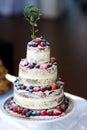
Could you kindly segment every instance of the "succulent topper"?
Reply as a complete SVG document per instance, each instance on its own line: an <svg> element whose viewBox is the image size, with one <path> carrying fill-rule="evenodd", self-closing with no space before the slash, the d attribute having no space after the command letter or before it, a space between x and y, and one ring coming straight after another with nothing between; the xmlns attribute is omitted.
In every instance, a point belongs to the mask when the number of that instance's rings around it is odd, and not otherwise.
<svg viewBox="0 0 87 130"><path fill-rule="evenodd" d="M32 27L32 31L31 29L32 32L31 37L32 39L36 38L36 37L35 33L38 32L38 29L36 29L38 20L39 20L41 15L40 10L32 5L30 5L32 6L28 5L24 7L24 14L25 18L30 24Z"/></svg>

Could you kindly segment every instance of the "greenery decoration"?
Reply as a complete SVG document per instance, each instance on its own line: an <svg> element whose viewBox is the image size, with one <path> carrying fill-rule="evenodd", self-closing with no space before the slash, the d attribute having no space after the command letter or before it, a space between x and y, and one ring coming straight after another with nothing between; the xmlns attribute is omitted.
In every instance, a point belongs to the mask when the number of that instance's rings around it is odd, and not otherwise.
<svg viewBox="0 0 87 130"><path fill-rule="evenodd" d="M32 31L31 29L32 32L31 37L32 39L36 38L36 34L35 36L36 32L38 32L38 29L36 29L38 20L40 19L41 14L39 9L32 5L28 5L24 7L24 13L25 19L29 22L32 27Z"/></svg>

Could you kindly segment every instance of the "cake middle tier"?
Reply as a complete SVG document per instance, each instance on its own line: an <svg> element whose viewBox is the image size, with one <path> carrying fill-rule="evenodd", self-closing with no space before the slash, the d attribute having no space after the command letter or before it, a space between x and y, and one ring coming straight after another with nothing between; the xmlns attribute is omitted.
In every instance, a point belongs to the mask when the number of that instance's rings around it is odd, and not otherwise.
<svg viewBox="0 0 87 130"><path fill-rule="evenodd" d="M56 82L57 78L57 65L55 64L45 63L47 64L36 65L32 68L27 65L28 66L22 66L21 62L19 65L19 73L20 83L22 83L27 86L31 85L36 86L41 86L48 85L52 83Z"/></svg>

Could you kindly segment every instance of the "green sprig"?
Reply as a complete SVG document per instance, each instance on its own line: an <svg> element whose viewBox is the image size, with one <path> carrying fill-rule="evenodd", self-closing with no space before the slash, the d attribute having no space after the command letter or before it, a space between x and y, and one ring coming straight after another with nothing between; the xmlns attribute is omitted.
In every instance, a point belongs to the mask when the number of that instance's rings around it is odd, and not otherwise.
<svg viewBox="0 0 87 130"><path fill-rule="evenodd" d="M32 27L32 32L31 37L32 39L36 38L36 34L35 36L36 32L38 32L38 29L36 29L38 20L39 20L41 15L40 10L32 5L30 5L32 6L28 5L24 7L24 13L25 19L29 22Z"/></svg>

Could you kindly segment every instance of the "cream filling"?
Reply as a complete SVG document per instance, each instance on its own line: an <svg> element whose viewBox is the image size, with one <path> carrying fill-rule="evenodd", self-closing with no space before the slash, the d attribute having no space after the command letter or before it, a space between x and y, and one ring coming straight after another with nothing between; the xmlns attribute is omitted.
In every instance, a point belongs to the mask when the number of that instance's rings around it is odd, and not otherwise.
<svg viewBox="0 0 87 130"><path fill-rule="evenodd" d="M64 99L64 93L63 92L59 95L50 97L42 98L37 98L39 99L34 98L30 98L24 97L23 96L18 94L14 92L14 100L16 103L17 104L25 108L34 109L38 109L36 110L42 109L46 109L53 108L60 104Z"/></svg>
<svg viewBox="0 0 87 130"><path fill-rule="evenodd" d="M44 49L40 47L41 48L37 47L27 47L27 52L26 56L29 63L35 62L36 63L45 63L50 61L50 47L44 47Z"/></svg>

